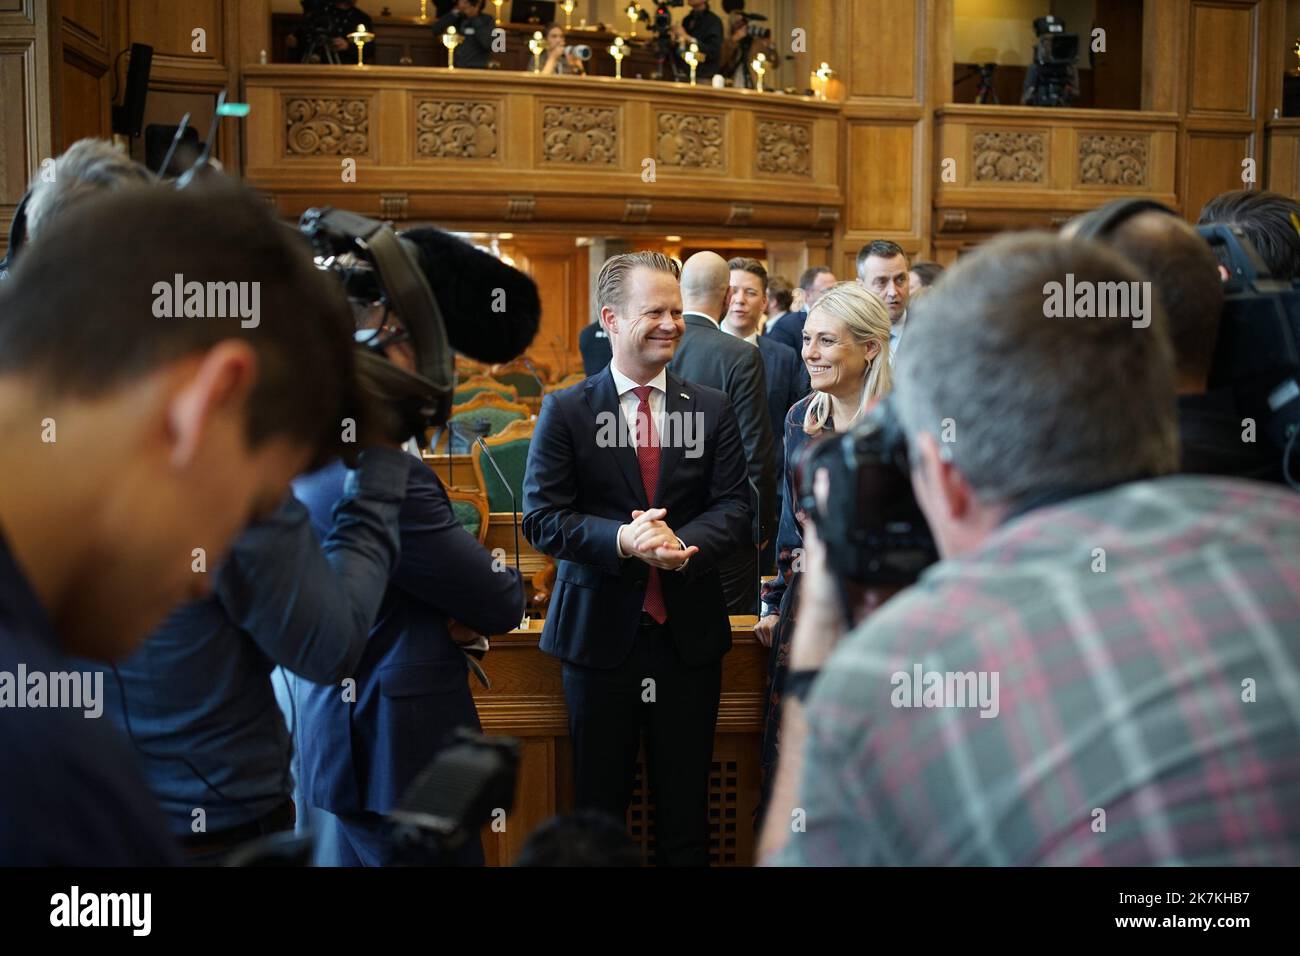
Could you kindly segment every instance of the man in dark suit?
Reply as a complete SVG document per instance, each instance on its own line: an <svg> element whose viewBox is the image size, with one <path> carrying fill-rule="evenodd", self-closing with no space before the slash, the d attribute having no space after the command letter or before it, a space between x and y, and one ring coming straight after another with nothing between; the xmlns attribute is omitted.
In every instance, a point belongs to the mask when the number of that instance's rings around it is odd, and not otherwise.
<svg viewBox="0 0 1300 956"><path fill-rule="evenodd" d="M767 402L767 383L761 354L719 329L718 320L727 310L730 296L727 262L713 252L701 252L689 258L683 268L681 288L684 307L685 331L669 369L687 381L725 391L736 414L744 444L749 476L758 493L754 508L758 521L758 541L765 544L774 537L779 506L774 437ZM730 614L756 614L758 609L758 552L751 538L719 567Z"/></svg>
<svg viewBox="0 0 1300 956"><path fill-rule="evenodd" d="M623 819L630 801L641 734L645 730L658 864L707 866L709 851L708 787L721 682L721 658L730 647L730 627L717 564L745 543L751 523L744 457L737 420L724 393L685 382L665 369L683 334L682 304L674 261L658 253L632 253L608 259L597 282L597 302L614 351L610 365L593 378L545 398L530 449L524 488L524 535L537 550L558 559L557 579L541 642L542 650L562 659L578 809L595 808Z"/></svg>
<svg viewBox="0 0 1300 956"><path fill-rule="evenodd" d="M728 262L730 273L730 302L721 326L724 331L758 348L764 364L769 414L772 422L777 475L782 475L784 467L784 422L790 407L806 395L810 388L809 375L798 353L786 346L758 334L758 323L763 312L767 294L767 271L757 259L737 256Z"/></svg>
<svg viewBox="0 0 1300 956"><path fill-rule="evenodd" d="M612 357L612 352L608 336L598 320L587 325L579 335L579 345L585 376L594 376L608 365Z"/></svg>
<svg viewBox="0 0 1300 956"><path fill-rule="evenodd" d="M683 58L683 54L693 42L705 59L697 67L697 80L701 82L709 81L720 70L725 34L722 19L709 8L707 0L687 0L691 10L680 23L672 26L672 35L678 46L675 52L675 68L680 75L689 75L689 66Z"/></svg>
<svg viewBox="0 0 1300 956"><path fill-rule="evenodd" d="M728 262L730 273L730 303L721 328L733 336L749 343L759 350L764 365L767 388L767 401L774 437L774 452L779 488L783 488L785 419L791 407L808 393L810 386L809 375L800 355L784 345L758 334L758 326L767 298L767 271L757 259L737 256ZM761 573L767 574L775 572L775 535L768 539L759 557Z"/></svg>
<svg viewBox="0 0 1300 956"><path fill-rule="evenodd" d="M802 333L808 312L824 292L833 287L837 281L830 269L824 266L818 266L807 269L800 278L800 287L803 293L804 303L801 311L789 312L767 327L764 335L799 352L802 350Z"/></svg>

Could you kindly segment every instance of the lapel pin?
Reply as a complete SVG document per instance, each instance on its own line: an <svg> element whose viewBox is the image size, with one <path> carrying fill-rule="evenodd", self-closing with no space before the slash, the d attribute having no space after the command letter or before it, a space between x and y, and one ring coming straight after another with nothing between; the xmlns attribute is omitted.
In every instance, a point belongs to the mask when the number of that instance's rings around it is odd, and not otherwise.
<svg viewBox="0 0 1300 956"><path fill-rule="evenodd" d="M678 392L681 399L690 400L690 396L685 393Z"/></svg>

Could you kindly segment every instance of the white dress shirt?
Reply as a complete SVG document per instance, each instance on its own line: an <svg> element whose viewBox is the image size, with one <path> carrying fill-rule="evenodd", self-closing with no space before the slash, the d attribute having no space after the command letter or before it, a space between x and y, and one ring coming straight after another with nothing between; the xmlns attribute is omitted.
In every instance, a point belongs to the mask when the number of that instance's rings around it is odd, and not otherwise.
<svg viewBox="0 0 1300 956"><path fill-rule="evenodd" d="M719 327L725 332L733 337L742 338L742 340L756 347L758 346L758 340L759 336L757 330L749 336L741 337L728 326L724 324Z"/></svg>
<svg viewBox="0 0 1300 956"><path fill-rule="evenodd" d="M638 383L625 375L619 370L615 362L611 361L610 369L619 398L619 404L624 424L635 452L637 445L637 418L640 401L633 390L640 387ZM647 397L657 440L662 440L667 375L665 366L652 380L644 384L651 386L651 391ZM616 534L616 550L620 558L626 558L619 539L621 526ZM689 559L676 570L681 571L689 564ZM684 550L687 546L678 538L679 547Z"/></svg>
<svg viewBox="0 0 1300 956"><path fill-rule="evenodd" d="M638 383L621 373L616 364L611 362L610 368L619 398L619 403L624 423L633 439L633 447L635 448L637 414L640 402L633 390L638 387ZM662 427L666 388L666 366L655 378L646 383L652 390L647 398L655 428L655 435L659 437L663 435Z"/></svg>

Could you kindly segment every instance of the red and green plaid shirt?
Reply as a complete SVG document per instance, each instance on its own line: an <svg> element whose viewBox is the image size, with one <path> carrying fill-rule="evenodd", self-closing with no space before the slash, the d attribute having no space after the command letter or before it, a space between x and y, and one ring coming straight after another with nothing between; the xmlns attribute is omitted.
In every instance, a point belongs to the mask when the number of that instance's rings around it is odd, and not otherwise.
<svg viewBox="0 0 1300 956"><path fill-rule="evenodd" d="M1122 487L1029 512L1001 527L977 552L940 563L846 638L811 689L800 796L787 846L771 862L793 865L1300 865L1300 495L1273 486L1223 479L1172 477Z"/></svg>

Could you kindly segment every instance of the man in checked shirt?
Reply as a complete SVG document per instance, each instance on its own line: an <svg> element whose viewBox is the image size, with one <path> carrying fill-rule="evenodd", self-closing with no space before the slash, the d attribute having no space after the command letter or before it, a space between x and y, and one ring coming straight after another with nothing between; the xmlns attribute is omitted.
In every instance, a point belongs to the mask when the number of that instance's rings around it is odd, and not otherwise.
<svg viewBox="0 0 1300 956"><path fill-rule="evenodd" d="M1174 475L1179 460L1173 367L1164 316L1139 329L1127 318L1045 318L1047 283L1133 281L1139 278L1115 253L1090 243L1030 235L997 239L959 263L917 308L896 373L898 411L911 446L913 485L944 559L843 638L821 546L805 532L807 568L790 669L807 694L786 713L781 762L761 846L765 862L786 865L1298 865L1300 852L1300 494L1245 480ZM952 694L952 675L972 675L999 700Z"/></svg>

